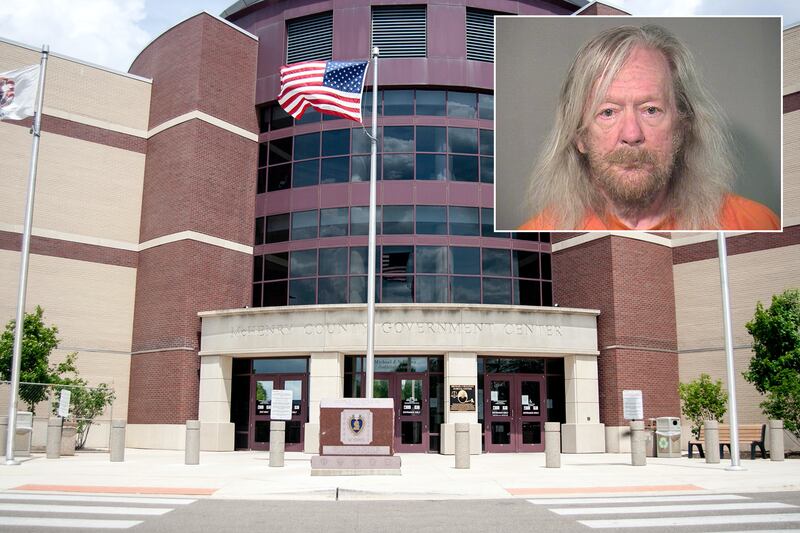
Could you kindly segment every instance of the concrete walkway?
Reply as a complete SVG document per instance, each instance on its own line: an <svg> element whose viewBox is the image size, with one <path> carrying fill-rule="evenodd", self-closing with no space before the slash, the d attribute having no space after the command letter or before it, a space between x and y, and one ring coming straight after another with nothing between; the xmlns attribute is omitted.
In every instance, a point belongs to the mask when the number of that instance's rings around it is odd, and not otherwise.
<svg viewBox="0 0 800 533"><path fill-rule="evenodd" d="M127 449L124 463L111 463L106 452L79 452L76 456L50 460L37 453L18 466L0 466L0 490L142 494L165 494L235 499L475 499L577 495L779 491L800 489L800 458L777 462L762 459L741 461L744 471L729 471L730 459L724 459L716 466L697 458L648 458L646 466L631 467L629 454L562 455L562 468L550 469L544 468L544 454L486 454L471 457L471 469L455 470L453 457L434 454L402 454L402 476L311 477L310 472L310 455L286 452L284 468L268 467L268 452L202 452L199 465L185 466L183 451Z"/></svg>

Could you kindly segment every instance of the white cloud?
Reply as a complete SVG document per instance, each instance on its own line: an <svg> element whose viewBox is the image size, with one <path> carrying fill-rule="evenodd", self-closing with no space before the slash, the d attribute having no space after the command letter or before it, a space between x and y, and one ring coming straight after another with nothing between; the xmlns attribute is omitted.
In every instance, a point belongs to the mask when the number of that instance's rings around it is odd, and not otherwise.
<svg viewBox="0 0 800 533"><path fill-rule="evenodd" d="M144 0L5 0L0 3L0 36L37 47L43 44L49 44L51 52L57 53L126 72L131 61L152 38L140 25L146 16Z"/></svg>

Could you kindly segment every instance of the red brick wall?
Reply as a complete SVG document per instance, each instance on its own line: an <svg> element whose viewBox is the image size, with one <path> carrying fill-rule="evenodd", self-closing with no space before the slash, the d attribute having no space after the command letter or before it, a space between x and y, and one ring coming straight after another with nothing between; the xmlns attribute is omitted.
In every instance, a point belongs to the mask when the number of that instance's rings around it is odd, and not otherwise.
<svg viewBox="0 0 800 533"><path fill-rule="evenodd" d="M726 248L728 256L800 244L800 225L785 227L781 233L751 233L742 235L728 236L726 240ZM679 264L709 259L718 257L718 246L716 238L712 240L674 248L673 264Z"/></svg>
<svg viewBox="0 0 800 533"><path fill-rule="evenodd" d="M184 424L186 420L197 419L198 404L199 360L196 351L177 350L134 355L131 360L130 388L132 396L128 411L128 424ZM136 390L135 402L133 395Z"/></svg>

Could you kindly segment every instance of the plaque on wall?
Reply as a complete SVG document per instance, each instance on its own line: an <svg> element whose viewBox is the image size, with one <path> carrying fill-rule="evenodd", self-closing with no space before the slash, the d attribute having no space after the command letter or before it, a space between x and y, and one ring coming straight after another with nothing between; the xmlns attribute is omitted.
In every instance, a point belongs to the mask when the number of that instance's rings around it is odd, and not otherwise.
<svg viewBox="0 0 800 533"><path fill-rule="evenodd" d="M475 385L450 385L450 411L476 411L475 396Z"/></svg>

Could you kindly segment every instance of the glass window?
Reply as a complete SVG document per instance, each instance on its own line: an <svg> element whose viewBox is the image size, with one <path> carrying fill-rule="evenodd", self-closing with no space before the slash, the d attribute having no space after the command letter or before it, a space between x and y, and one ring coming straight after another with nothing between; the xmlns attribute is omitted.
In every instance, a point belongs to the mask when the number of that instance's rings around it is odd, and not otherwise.
<svg viewBox="0 0 800 533"><path fill-rule="evenodd" d="M257 171L257 194L261 194L266 192L267 183L266 172L266 168L258 168Z"/></svg>
<svg viewBox="0 0 800 533"><path fill-rule="evenodd" d="M412 212L413 214L412 206L406 205L398 206L383 206L383 234L413 234Z"/></svg>
<svg viewBox="0 0 800 533"><path fill-rule="evenodd" d="M446 179L446 156L435 154L416 154L416 180L437 180L442 181Z"/></svg>
<svg viewBox="0 0 800 533"><path fill-rule="evenodd" d="M480 129L480 151L481 155L494 155L494 133L492 130Z"/></svg>
<svg viewBox="0 0 800 533"><path fill-rule="evenodd" d="M319 159L307 160L309 161L295 162L293 165L293 180L292 187L314 186L318 184L319 180Z"/></svg>
<svg viewBox="0 0 800 533"><path fill-rule="evenodd" d="M308 360L304 358L294 358L290 359L257 359L253 360L253 373L257 374L262 373L294 373L298 374L307 372L307 364Z"/></svg>
<svg viewBox="0 0 800 533"><path fill-rule="evenodd" d="M318 279L318 304L332 304L347 303L347 277L326 277Z"/></svg>
<svg viewBox="0 0 800 533"><path fill-rule="evenodd" d="M383 131L383 152L412 152L414 148L414 130L413 126L384 126Z"/></svg>
<svg viewBox="0 0 800 533"><path fill-rule="evenodd" d="M448 91L447 98L448 102L447 115L451 117L470 118L476 118L477 104L477 97L476 93Z"/></svg>
<svg viewBox="0 0 800 533"><path fill-rule="evenodd" d="M345 183L349 181L349 157L334 157L322 159L321 170L321 183L325 184L330 183Z"/></svg>
<svg viewBox="0 0 800 533"><path fill-rule="evenodd" d="M268 143L260 143L258 149L258 167L262 167L267 165L268 149Z"/></svg>
<svg viewBox="0 0 800 533"><path fill-rule="evenodd" d="M451 276L451 291L453 303L481 303L480 282L480 278L476 277Z"/></svg>
<svg viewBox="0 0 800 533"><path fill-rule="evenodd" d="M478 94L479 102L479 107L480 111L479 118L487 120L494 120L494 96L487 94Z"/></svg>
<svg viewBox="0 0 800 533"><path fill-rule="evenodd" d="M282 252L278 253L264 255L264 280L271 280L284 279L288 277L288 252Z"/></svg>
<svg viewBox="0 0 800 533"><path fill-rule="evenodd" d="M294 159L299 160L311 158L320 156L320 134L317 132L296 136L294 144Z"/></svg>
<svg viewBox="0 0 800 533"><path fill-rule="evenodd" d="M309 279L289 280L289 305L312 305L316 303L316 278L307 278Z"/></svg>
<svg viewBox="0 0 800 533"><path fill-rule="evenodd" d="M445 91L421 90L416 90L416 114L421 115L444 116L446 109Z"/></svg>
<svg viewBox="0 0 800 533"><path fill-rule="evenodd" d="M332 208L320 210L320 226L319 235L320 237L343 236L347 236L348 232L348 207L341 208Z"/></svg>
<svg viewBox="0 0 800 533"><path fill-rule="evenodd" d="M494 232L493 209L491 208L481 208L481 235L485 237L504 238L509 238L510 234L506 232Z"/></svg>
<svg viewBox="0 0 800 533"><path fill-rule="evenodd" d="M515 279L514 282L514 303L520 305L526 305L537 306L541 305L540 292L540 282L538 281L522 279Z"/></svg>
<svg viewBox="0 0 800 533"><path fill-rule="evenodd" d="M292 214L292 225L291 240L297 240L315 238L317 237L318 215L316 210L297 212Z"/></svg>
<svg viewBox="0 0 800 533"><path fill-rule="evenodd" d="M413 114L413 90L385 90L383 94L384 98L384 115L388 116L411 115Z"/></svg>
<svg viewBox="0 0 800 533"><path fill-rule="evenodd" d="M261 307L263 304L263 297L262 299L263 291L263 284L259 283L255 283L252 287L252 292L251 305L254 307Z"/></svg>
<svg viewBox="0 0 800 533"><path fill-rule="evenodd" d="M278 105L276 105L271 107L270 129L273 131L279 129L292 126L293 118Z"/></svg>
<svg viewBox="0 0 800 533"><path fill-rule="evenodd" d="M373 101L373 94L371 90L365 89L363 94L361 106L362 110L362 117L371 117L372 113ZM382 114L382 97L383 91L378 91L377 100L377 112L380 117ZM364 123L368 122L365 119Z"/></svg>
<svg viewBox="0 0 800 533"><path fill-rule="evenodd" d="M263 299L262 306L283 306L287 305L288 289L288 282L285 280L263 284Z"/></svg>
<svg viewBox="0 0 800 533"><path fill-rule="evenodd" d="M311 107L307 107L301 118L296 120L295 123L296 125L303 124L315 123L320 121L321 114L318 111Z"/></svg>
<svg viewBox="0 0 800 533"><path fill-rule="evenodd" d="M542 306L552 306L553 304L552 287L552 283L543 281L542 284Z"/></svg>
<svg viewBox="0 0 800 533"><path fill-rule="evenodd" d="M480 248L474 247L450 247L450 272L454 274L472 274L476 275L480 274Z"/></svg>
<svg viewBox="0 0 800 533"><path fill-rule="evenodd" d="M323 248L319 250L319 275L342 275L347 273L348 269L348 249L344 247L337 247L335 248Z"/></svg>
<svg viewBox="0 0 800 533"><path fill-rule="evenodd" d="M352 154L367 154L371 152L371 141L364 128L352 128Z"/></svg>
<svg viewBox="0 0 800 533"><path fill-rule="evenodd" d="M266 133L269 129L270 112L271 110L269 106L264 106L266 107L262 107L258 110L259 120L259 129L260 133Z"/></svg>
<svg viewBox="0 0 800 533"><path fill-rule="evenodd" d="M310 250L291 251L290 260L290 274L292 278L311 276L317 276L317 249L312 249Z"/></svg>
<svg viewBox="0 0 800 533"><path fill-rule="evenodd" d="M548 280L552 280L551 265L551 258L550 254L543 253L541 256L541 274L542 279Z"/></svg>
<svg viewBox="0 0 800 533"><path fill-rule="evenodd" d="M345 155L350 153L350 129L340 129L338 130L330 130L322 132L322 156Z"/></svg>
<svg viewBox="0 0 800 533"><path fill-rule="evenodd" d="M268 167L267 191L274 191L286 189L290 187L291 179L291 171L292 165L288 163L275 166Z"/></svg>
<svg viewBox="0 0 800 533"><path fill-rule="evenodd" d="M416 206L416 234L447 234L447 214L445 206Z"/></svg>
<svg viewBox="0 0 800 533"><path fill-rule="evenodd" d="M409 180L413 179L413 154L388 154L383 156L383 180Z"/></svg>
<svg viewBox="0 0 800 533"><path fill-rule="evenodd" d="M291 162L292 158L292 137L285 137L287 138L275 139L269 142L269 165Z"/></svg>
<svg viewBox="0 0 800 533"><path fill-rule="evenodd" d="M507 278L492 278L484 277L482 280L483 302L485 304L511 304L511 280Z"/></svg>
<svg viewBox="0 0 800 533"><path fill-rule="evenodd" d="M478 154L478 130L474 128L464 128L450 127L448 130L448 148L450 153L455 153Z"/></svg>
<svg viewBox="0 0 800 533"><path fill-rule="evenodd" d="M350 215L351 219L350 228L350 235L368 235L369 213L369 207L365 206L358 206L350 208ZM380 235L381 229L381 214L382 210L380 206L376 206L376 233Z"/></svg>
<svg viewBox="0 0 800 533"><path fill-rule="evenodd" d="M371 170L370 165L370 156L351 156L351 176L350 178L352 182L368 182L370 179L370 174ZM381 180L381 157L379 154L376 159L376 179Z"/></svg>
<svg viewBox="0 0 800 533"><path fill-rule="evenodd" d="M367 278L359 276L359 277L354 276L350 277L349 296L349 303L367 303ZM377 291L377 285L376 287L376 293Z"/></svg>
<svg viewBox="0 0 800 533"><path fill-rule="evenodd" d="M514 258L513 265L513 274L515 277L530 278L539 278L539 252L516 250L513 253Z"/></svg>
<svg viewBox="0 0 800 533"><path fill-rule="evenodd" d="M254 282L258 282L263 281L263 268L264 256L254 256L253 279Z"/></svg>
<svg viewBox="0 0 800 533"><path fill-rule="evenodd" d="M381 301L384 303L409 303L413 302L413 288L414 276L409 275L407 276L384 276L381 278L382 282L382 294Z"/></svg>
<svg viewBox="0 0 800 533"><path fill-rule="evenodd" d="M483 183L494 183L494 157L480 157L480 181Z"/></svg>
<svg viewBox="0 0 800 533"><path fill-rule="evenodd" d="M448 248L445 246L416 246L416 266L417 272L426 273L447 273Z"/></svg>
<svg viewBox="0 0 800 533"><path fill-rule="evenodd" d="M478 158L474 156L455 155L448 156L449 176L452 181L478 182Z"/></svg>
<svg viewBox="0 0 800 533"><path fill-rule="evenodd" d="M416 126L416 133L417 137L416 142L416 150L419 152L446 152L447 131L445 127L423 126Z"/></svg>
<svg viewBox="0 0 800 533"><path fill-rule="evenodd" d="M264 217L259 217L255 219L255 229L254 244L259 245L264 244L264 240L265 236L264 231L265 225L265 221Z"/></svg>
<svg viewBox="0 0 800 533"><path fill-rule="evenodd" d="M266 217L266 243L271 243L287 241L289 240L289 214L280 214Z"/></svg>
<svg viewBox="0 0 800 533"><path fill-rule="evenodd" d="M418 276L416 278L416 303L448 303L448 284L449 280L447 276Z"/></svg>
<svg viewBox="0 0 800 533"><path fill-rule="evenodd" d="M455 235L476 236L480 234L479 213L478 208L474 207L463 207L449 206L449 216L450 234Z"/></svg>
<svg viewBox="0 0 800 533"><path fill-rule="evenodd" d="M413 273L414 269L413 260L413 246L383 246L381 257L381 272L386 275L400 275L408 273Z"/></svg>
<svg viewBox="0 0 800 533"><path fill-rule="evenodd" d="M510 254L509 250L501 249L484 248L482 251L482 272L484 276L510 276L511 270Z"/></svg>

